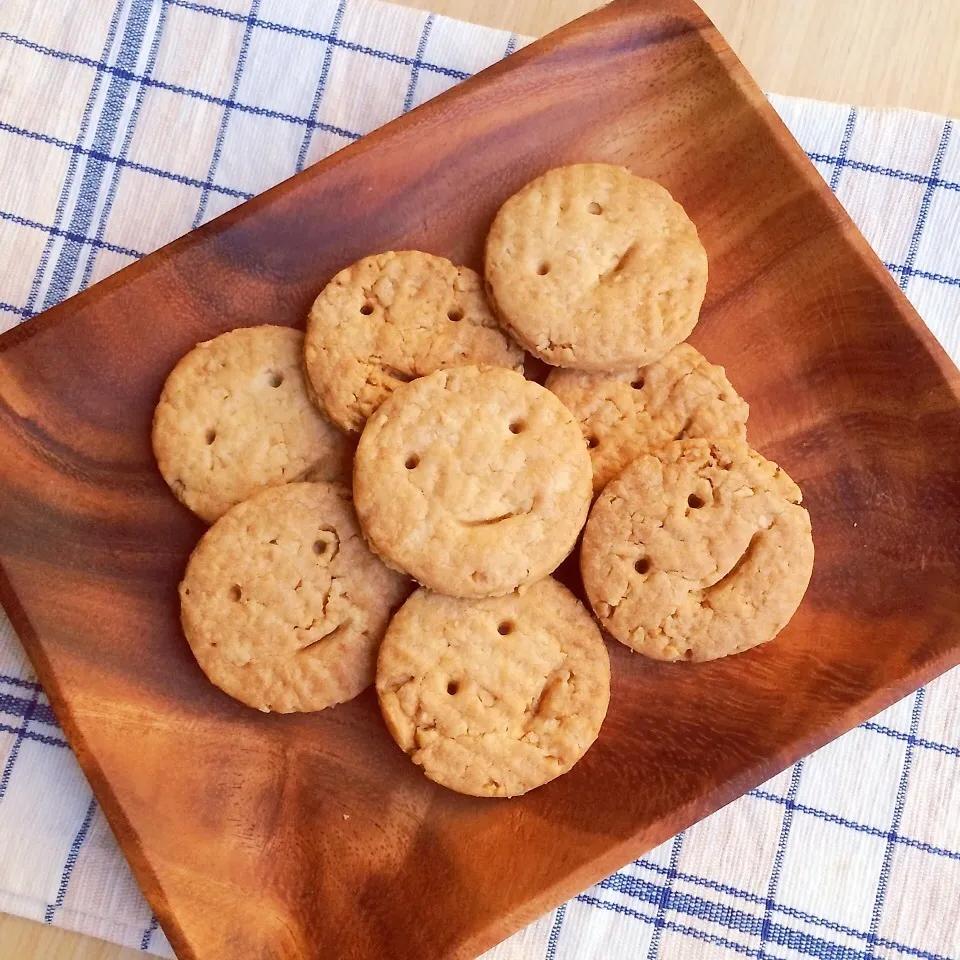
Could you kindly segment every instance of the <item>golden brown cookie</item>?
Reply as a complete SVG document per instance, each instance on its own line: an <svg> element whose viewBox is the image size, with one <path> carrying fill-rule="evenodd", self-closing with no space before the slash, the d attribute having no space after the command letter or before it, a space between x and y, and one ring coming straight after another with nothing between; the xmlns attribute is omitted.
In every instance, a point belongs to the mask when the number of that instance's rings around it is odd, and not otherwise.
<svg viewBox="0 0 960 960"><path fill-rule="evenodd" d="M309 470L314 478L345 482L350 477L352 445L347 437L324 418L310 402L302 369L303 333L286 327L268 325L237 329L198 345L179 361L167 379L154 416L152 442L160 471L173 492L190 510L211 523L231 507L265 488L301 478Z"/></svg>
<svg viewBox="0 0 960 960"><path fill-rule="evenodd" d="M326 483L294 483L266 490L228 511L207 531L192 554L179 589L183 629L200 667L213 683L235 699L265 712L315 711L353 698L373 681L378 647L392 611L409 592L409 581L381 563L363 541L346 488Z"/></svg>
<svg viewBox="0 0 960 960"><path fill-rule="evenodd" d="M304 354L306 371L320 405L335 423L347 431L359 432L370 415L399 384L447 367L475 364L490 364L522 370L523 352L502 330L485 298L480 277L467 267L457 267L447 259L418 251L387 252L365 258L337 274L314 302L308 319Z"/></svg>
<svg viewBox="0 0 960 960"><path fill-rule="evenodd" d="M434 590L453 596L473 597L502 595L549 574L572 549L589 509L592 490L591 464L580 431L571 414L553 394L517 373L503 368L472 366L440 371L399 387L368 421L357 448L354 473L354 497L362 528L375 550L389 563Z"/></svg>
<svg viewBox="0 0 960 960"><path fill-rule="evenodd" d="M654 659L704 661L738 653L774 638L798 608L811 576L814 554L809 514L800 504L801 491L783 470L739 441L693 439L667 444L655 455L642 455L606 486L593 508L582 539L581 566L586 593L602 625L619 641Z"/></svg>
<svg viewBox="0 0 960 960"><path fill-rule="evenodd" d="M393 737L432 780L456 791L475 796L513 796L525 793L570 770L595 740L609 705L610 662L600 633L588 612L565 587L548 577L515 594L477 600L453 599L421 589L415 592L392 619L378 656L377 689L383 715Z"/></svg>
<svg viewBox="0 0 960 960"><path fill-rule="evenodd" d="M708 261L692 221L664 188L616 166L591 163L557 168L532 181L503 205L496 217L486 242L486 276L489 294L499 316L521 344L544 361L559 366L599 371L632 367L653 362L688 336L696 324L706 287Z"/></svg>
<svg viewBox="0 0 960 960"><path fill-rule="evenodd" d="M634 458L668 441L695 437L745 439L748 407L729 382L722 367L710 363L691 345L684 343L676 346L657 362L622 372L598 373L560 369L552 370L545 385L559 397L579 421L591 455L594 477L594 489L596 494Z"/></svg>

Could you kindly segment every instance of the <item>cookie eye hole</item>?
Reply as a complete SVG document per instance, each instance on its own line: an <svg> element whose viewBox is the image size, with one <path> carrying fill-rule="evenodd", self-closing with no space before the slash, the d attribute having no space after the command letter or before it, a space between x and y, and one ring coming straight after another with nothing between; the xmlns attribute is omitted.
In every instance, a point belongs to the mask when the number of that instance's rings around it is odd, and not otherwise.
<svg viewBox="0 0 960 960"><path fill-rule="evenodd" d="M206 432L205 439L207 445L211 445L216 440L217 434L215 430L211 429Z"/></svg>
<svg viewBox="0 0 960 960"><path fill-rule="evenodd" d="M644 575L649 572L651 564L648 557L642 557L635 562L634 567L637 573Z"/></svg>
<svg viewBox="0 0 960 960"><path fill-rule="evenodd" d="M407 470L413 470L419 465L420 461L418 456L414 454L408 457L405 462L405 466Z"/></svg>
<svg viewBox="0 0 960 960"><path fill-rule="evenodd" d="M524 430L526 425L523 421L513 421L509 426L510 432L514 434L520 434Z"/></svg>
<svg viewBox="0 0 960 960"><path fill-rule="evenodd" d="M514 628L514 624L508 621L504 621L499 624L498 629L498 633L503 636L508 635L513 632Z"/></svg>
<svg viewBox="0 0 960 960"><path fill-rule="evenodd" d="M448 695L452 696L456 695L459 689L459 683L456 681L450 681L447 685L447 691Z"/></svg>
<svg viewBox="0 0 960 960"><path fill-rule="evenodd" d="M589 204L587 208L589 213L593 215L600 215L603 209L600 204L594 201Z"/></svg>
<svg viewBox="0 0 960 960"><path fill-rule="evenodd" d="M462 310L458 308L452 308L447 314L449 320L453 322L458 322L462 320L464 316L464 314Z"/></svg>
<svg viewBox="0 0 960 960"><path fill-rule="evenodd" d="M373 306L370 302L366 302L360 307L360 311L361 315L368 316L373 313Z"/></svg>
<svg viewBox="0 0 960 960"><path fill-rule="evenodd" d="M317 555L321 555L325 553L328 547L327 543L322 540L316 540L313 545L313 552Z"/></svg>
<svg viewBox="0 0 960 960"><path fill-rule="evenodd" d="M632 388L638 390L642 389L646 383L642 377L639 377L631 383Z"/></svg>
<svg viewBox="0 0 960 960"><path fill-rule="evenodd" d="M687 498L688 506L692 509L700 509L705 505L705 501L696 494L692 494Z"/></svg>
<svg viewBox="0 0 960 960"><path fill-rule="evenodd" d="M599 445L599 441L597 437L590 435L586 440L587 447L590 449L595 449Z"/></svg>
<svg viewBox="0 0 960 960"><path fill-rule="evenodd" d="M240 601L242 594L241 589L239 585L234 584L229 590L229 596L232 601L236 602Z"/></svg>
<svg viewBox="0 0 960 960"><path fill-rule="evenodd" d="M550 271L550 264L546 262L541 262L537 268L537 273L539 276L543 276L547 275Z"/></svg>
<svg viewBox="0 0 960 960"><path fill-rule="evenodd" d="M269 385L273 388L278 388L283 382L284 378L282 373L276 372L272 372L269 377Z"/></svg>

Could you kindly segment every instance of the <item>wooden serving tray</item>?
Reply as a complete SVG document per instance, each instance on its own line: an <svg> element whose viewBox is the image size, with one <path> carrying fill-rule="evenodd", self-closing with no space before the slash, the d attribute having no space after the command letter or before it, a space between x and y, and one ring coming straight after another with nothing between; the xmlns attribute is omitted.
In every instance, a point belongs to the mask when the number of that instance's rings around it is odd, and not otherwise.
<svg viewBox="0 0 960 960"><path fill-rule="evenodd" d="M113 829L180 960L470 957L960 661L960 411L957 372L715 29L691 0L621 0L570 25L294 178L0 338L0 594ZM203 526L174 501L155 468L148 440L152 411L169 368L195 343L245 323L301 323L314 296L333 273L364 254L392 248L422 248L480 268L483 237L497 208L517 187L552 165L588 160L617 162L665 184L695 220L710 256L709 294L693 342L722 365L751 405L750 438L803 485L819 554L811 586L799 613L776 642L734 658L698 666L658 664L612 643L612 705L598 742L571 774L522 798L502 802L461 797L428 782L394 744L379 719L374 694L314 716L264 716L228 699L205 680L180 633L176 585Z"/></svg>

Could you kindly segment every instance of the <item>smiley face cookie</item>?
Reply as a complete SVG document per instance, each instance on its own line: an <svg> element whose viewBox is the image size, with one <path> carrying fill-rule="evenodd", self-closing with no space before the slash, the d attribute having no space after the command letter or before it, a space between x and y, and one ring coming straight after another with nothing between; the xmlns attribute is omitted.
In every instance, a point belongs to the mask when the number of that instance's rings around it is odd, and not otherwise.
<svg viewBox="0 0 960 960"><path fill-rule="evenodd" d="M328 483L295 483L269 489L231 509L208 530L191 556L179 590L183 628L194 655L207 677L230 696L264 712L316 711L353 698L373 681L378 647L391 613L410 591L408 580L385 566L365 544L346 490Z"/></svg>
<svg viewBox="0 0 960 960"><path fill-rule="evenodd" d="M302 368L303 333L291 328L265 325L233 330L195 347L179 361L166 380L153 420L152 444L161 474L181 502L206 521L213 522L229 508L268 487L297 480L307 473L322 480L345 481L350 475L352 443L316 410L309 398Z"/></svg>
<svg viewBox="0 0 960 960"><path fill-rule="evenodd" d="M501 206L486 241L485 268L488 292L501 321L526 349L552 365L597 371L634 367L655 361L690 334L697 321L706 289L707 258L692 221L665 188L622 167L592 163L555 168L529 183Z"/></svg>
<svg viewBox="0 0 960 960"><path fill-rule="evenodd" d="M393 618L379 653L376 682L382 713L392 736L429 778L457 792L478 796L518 796L569 771L597 738L608 705L610 690L610 661L599 631L586 609L565 587L548 577L515 594L478 600L454 599L422 589L413 594Z"/></svg>
<svg viewBox="0 0 960 960"><path fill-rule="evenodd" d="M554 570L572 548L585 519L593 491L589 456L576 421L555 395L519 374L502 368L472 366L440 371L399 387L368 421L356 451L353 494L362 527L373 548L390 564L440 593L463 597L497 596L541 578Z"/></svg>
<svg viewBox="0 0 960 960"><path fill-rule="evenodd" d="M696 440L672 442L654 454L640 456L604 489L593 508L582 539L581 568L587 596L602 625L619 641L654 659L704 661L738 653L774 638L798 608L811 576L814 554L809 513L800 505L801 491L782 469L737 440Z"/></svg>
<svg viewBox="0 0 960 960"><path fill-rule="evenodd" d="M559 397L579 421L591 456L594 475L594 489L597 494L636 457L668 441L696 437L745 439L749 408L730 383L723 368L709 362L692 346L683 342L654 363L620 372L596 373L559 369L552 371L545 385Z"/></svg>
<svg viewBox="0 0 960 960"><path fill-rule="evenodd" d="M308 319L304 353L305 369L320 406L334 422L347 431L359 433L367 419L398 385L443 368L474 364L492 364L522 370L523 352L500 326L485 297L480 276L466 267L458 267L445 258L417 251L401 251L369 256L338 273L315 300Z"/></svg>

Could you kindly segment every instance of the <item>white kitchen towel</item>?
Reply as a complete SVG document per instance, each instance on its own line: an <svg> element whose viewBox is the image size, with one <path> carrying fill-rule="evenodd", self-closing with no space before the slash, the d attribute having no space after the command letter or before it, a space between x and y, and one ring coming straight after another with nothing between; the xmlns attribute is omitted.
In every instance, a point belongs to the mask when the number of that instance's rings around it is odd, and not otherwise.
<svg viewBox="0 0 960 960"><path fill-rule="evenodd" d="M3 0L0 17L0 331L33 315L353 140L507 54L524 41L503 33L368 0L223 0L215 4L176 0ZM704 960L737 956L845 960L960 957L960 672L955 670L574 899L493 950L490 958L517 960ZM0 910L72 928L166 956L171 952L134 883L6 619L0 616ZM960 358L960 135L946 118L907 112L880 112L773 96L774 105L947 350Z"/></svg>

